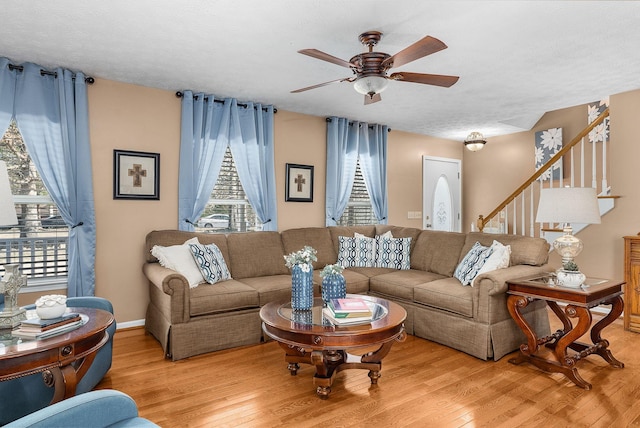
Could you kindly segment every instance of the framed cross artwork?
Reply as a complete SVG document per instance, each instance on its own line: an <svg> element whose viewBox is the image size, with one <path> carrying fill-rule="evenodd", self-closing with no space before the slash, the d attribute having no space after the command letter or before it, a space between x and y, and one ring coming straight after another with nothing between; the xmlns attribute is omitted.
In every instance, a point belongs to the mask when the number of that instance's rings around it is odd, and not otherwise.
<svg viewBox="0 0 640 428"><path fill-rule="evenodd" d="M159 186L159 165L160 157L159 153L153 153L119 150L114 150L114 180L113 199L134 199L159 200L160 189Z"/></svg>
<svg viewBox="0 0 640 428"><path fill-rule="evenodd" d="M314 166L308 165L291 164L287 163L286 166L286 178L285 201L290 202L313 202L313 188Z"/></svg>

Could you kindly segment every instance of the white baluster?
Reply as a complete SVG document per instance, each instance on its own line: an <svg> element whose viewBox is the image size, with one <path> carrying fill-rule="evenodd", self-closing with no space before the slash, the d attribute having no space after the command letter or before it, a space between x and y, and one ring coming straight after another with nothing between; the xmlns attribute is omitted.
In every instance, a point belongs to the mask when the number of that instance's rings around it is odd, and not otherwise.
<svg viewBox="0 0 640 428"><path fill-rule="evenodd" d="M585 158L584 153L585 155L584 136L581 140L581 148L580 152L581 156L580 162L581 174L581 187L585 187Z"/></svg>
<svg viewBox="0 0 640 428"><path fill-rule="evenodd" d="M592 182L591 186L597 189L597 136L595 136L595 131L594 134L594 139L592 142Z"/></svg>
<svg viewBox="0 0 640 428"><path fill-rule="evenodd" d="M604 192L608 191L607 174L607 144L606 131L609 118L605 118L603 121L603 132L602 155L602 187L601 191Z"/></svg>
<svg viewBox="0 0 640 428"><path fill-rule="evenodd" d="M529 185L530 193L530 224L529 233L530 237L534 237L535 231L534 227L535 223L534 214L534 198L533 185L531 185L530 187Z"/></svg>

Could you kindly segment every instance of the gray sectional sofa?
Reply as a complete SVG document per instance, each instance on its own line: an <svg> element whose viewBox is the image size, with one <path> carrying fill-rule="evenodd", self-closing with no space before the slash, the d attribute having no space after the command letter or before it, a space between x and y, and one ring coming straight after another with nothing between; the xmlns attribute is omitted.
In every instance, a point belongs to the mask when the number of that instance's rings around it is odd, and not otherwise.
<svg viewBox="0 0 640 428"><path fill-rule="evenodd" d="M314 290L319 296L319 271L327 264L337 263L340 236L353 237L355 232L371 237L390 231L395 238L411 238L410 270L369 267L353 267L344 270L348 293L367 294L389 299L403 306L407 312L405 326L407 333L448 346L482 359L498 359L517 349L526 339L507 311L505 281L550 270L547 264L549 245L545 240L514 235L442 232L383 225L348 227L313 227L287 230L280 232L252 232L228 234L195 233L174 230L152 231L146 237L146 261L143 270L148 279L150 300L146 315L146 330L159 340L167 357L177 360L199 354L244 345L257 344L264 340L259 315L260 307L271 301L290 299L291 277L282 257L309 244L318 251L318 260L314 264ZM192 289L183 275L160 265L150 250L155 246L178 246L194 236L203 244L215 243L222 253L233 279L213 284L203 283ZM455 268L476 242L489 247L496 240L512 247L509 267L480 274L473 286L464 286L453 275ZM526 308L526 316L540 337L549 334L548 314L544 302L534 302Z"/></svg>

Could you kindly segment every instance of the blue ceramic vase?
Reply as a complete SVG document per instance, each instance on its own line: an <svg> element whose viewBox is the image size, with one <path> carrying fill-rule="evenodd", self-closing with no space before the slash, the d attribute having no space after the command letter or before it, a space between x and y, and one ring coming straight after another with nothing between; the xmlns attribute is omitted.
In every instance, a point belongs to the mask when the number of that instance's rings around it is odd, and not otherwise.
<svg viewBox="0 0 640 428"><path fill-rule="evenodd" d="M331 274L323 277L322 283L322 298L325 304L331 299L346 298L346 284L344 276L341 274Z"/></svg>
<svg viewBox="0 0 640 428"><path fill-rule="evenodd" d="M310 268L308 272L303 271L300 265L294 265L292 269L292 281L291 304L292 310L308 310L312 308L313 304L313 268Z"/></svg>

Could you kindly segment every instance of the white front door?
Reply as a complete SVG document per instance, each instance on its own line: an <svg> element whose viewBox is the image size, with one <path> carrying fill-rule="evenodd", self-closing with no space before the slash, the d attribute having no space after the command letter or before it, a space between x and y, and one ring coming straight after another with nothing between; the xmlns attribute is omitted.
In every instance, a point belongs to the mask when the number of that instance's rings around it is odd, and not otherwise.
<svg viewBox="0 0 640 428"><path fill-rule="evenodd" d="M423 156L423 229L461 232L461 161L456 159Z"/></svg>

